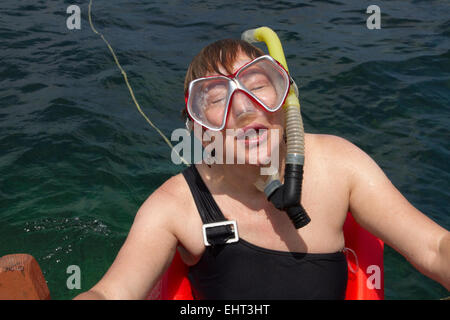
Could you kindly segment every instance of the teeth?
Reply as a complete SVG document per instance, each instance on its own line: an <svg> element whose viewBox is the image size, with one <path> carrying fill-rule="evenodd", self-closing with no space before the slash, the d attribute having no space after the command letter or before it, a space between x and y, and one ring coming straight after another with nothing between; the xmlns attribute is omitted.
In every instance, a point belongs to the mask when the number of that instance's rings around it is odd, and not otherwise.
<svg viewBox="0 0 450 320"><path fill-rule="evenodd" d="M243 138L247 140L258 140L265 134L266 130L249 130L244 136Z"/></svg>
<svg viewBox="0 0 450 320"><path fill-rule="evenodd" d="M266 129L252 129L248 130L244 133L239 134L239 135L237 138L237 139L242 140L257 140L264 135L267 131Z"/></svg>
<svg viewBox="0 0 450 320"><path fill-rule="evenodd" d="M260 132L259 134L259 131L251 130L250 132L246 133L246 136L249 138L259 136Z"/></svg>

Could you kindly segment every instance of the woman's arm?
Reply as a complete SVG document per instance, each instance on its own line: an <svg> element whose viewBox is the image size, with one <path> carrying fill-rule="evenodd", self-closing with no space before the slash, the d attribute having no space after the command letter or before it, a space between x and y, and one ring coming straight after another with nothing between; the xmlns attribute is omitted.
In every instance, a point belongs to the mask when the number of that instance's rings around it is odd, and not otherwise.
<svg viewBox="0 0 450 320"><path fill-rule="evenodd" d="M446 289L450 291L450 233L414 207L408 201L389 180L377 164L363 151L351 143L344 139L336 137L338 149L346 160L350 183L350 211L357 222L363 227L400 253L417 269L422 273L443 285Z"/></svg>
<svg viewBox="0 0 450 320"><path fill-rule="evenodd" d="M137 213L133 224L125 242L112 265L104 276L92 289L79 295L74 299L144 299L149 291L153 287L169 265L175 253L178 241L174 231L176 206L177 200L170 194L157 190L146 200Z"/></svg>

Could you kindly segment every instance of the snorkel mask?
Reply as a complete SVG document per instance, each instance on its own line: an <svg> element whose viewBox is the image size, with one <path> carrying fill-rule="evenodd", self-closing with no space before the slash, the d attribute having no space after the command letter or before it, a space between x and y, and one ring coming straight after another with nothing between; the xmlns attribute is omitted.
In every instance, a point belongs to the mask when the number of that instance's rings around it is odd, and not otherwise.
<svg viewBox="0 0 450 320"><path fill-rule="evenodd" d="M310 219L300 202L303 176L304 154L304 130L301 115L297 89L294 84L290 88L284 103L283 108L285 112L285 117L287 145L287 152L285 160L284 185L282 184L277 173L270 176L261 184L256 184L257 188L264 192L269 201L273 203L276 208L286 212L297 230L308 224ZM251 43L264 41L265 42L271 56L275 59L288 71L288 69L281 43L278 37L274 31L267 27L259 27L261 28L247 30L242 34L241 39Z"/></svg>
<svg viewBox="0 0 450 320"><path fill-rule="evenodd" d="M225 76L210 76L199 78L190 82L185 98L187 112L190 117L199 124L209 130L215 131L219 131L225 128L228 115L234 94L238 92L241 92L267 112L274 112L280 109L284 103L289 93L290 86L293 81L284 67L269 55L263 55L249 62L238 69L234 74Z"/></svg>

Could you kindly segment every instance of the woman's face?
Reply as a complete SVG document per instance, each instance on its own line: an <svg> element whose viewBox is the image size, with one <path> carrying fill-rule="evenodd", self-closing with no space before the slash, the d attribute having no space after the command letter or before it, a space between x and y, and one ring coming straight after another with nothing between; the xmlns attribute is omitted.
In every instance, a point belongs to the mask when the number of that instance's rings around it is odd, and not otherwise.
<svg viewBox="0 0 450 320"><path fill-rule="evenodd" d="M272 155L279 154L274 152L275 148L279 148L283 140L284 124L284 118L281 109L275 112L269 112L241 91L236 91L233 96L230 104L227 118L226 127L221 132L223 139L223 163L228 163L232 160L233 164L240 163L261 165L270 161ZM276 97L276 93L274 88L267 78L260 75L249 72L240 76L241 81L248 81L249 85L247 87L255 93L257 90L258 97L268 106L275 104ZM233 66L232 72L235 72L244 65L253 60L240 51ZM212 103L212 107L206 110L205 116L211 119L223 119L223 111L216 109ZM219 69L223 74L228 75L224 67L219 66ZM211 97L214 97L215 92L211 90ZM209 73L205 76L212 76L217 74ZM212 88L212 90L218 90L221 88ZM234 156L228 156L232 151Z"/></svg>

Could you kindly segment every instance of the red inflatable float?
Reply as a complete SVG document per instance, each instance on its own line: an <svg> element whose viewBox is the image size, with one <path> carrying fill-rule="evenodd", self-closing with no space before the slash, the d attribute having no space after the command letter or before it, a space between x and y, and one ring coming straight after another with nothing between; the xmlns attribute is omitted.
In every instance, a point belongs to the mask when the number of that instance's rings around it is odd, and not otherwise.
<svg viewBox="0 0 450 320"><path fill-rule="evenodd" d="M346 300L379 300L384 299L384 282L383 259L383 251L384 243L357 224L357 223L349 212L344 225L344 233L348 267L348 279L346 295ZM177 251L170 267L163 276L161 280L149 294L148 299L157 300L192 300L193 298L189 281L187 277L188 268L182 261Z"/></svg>

